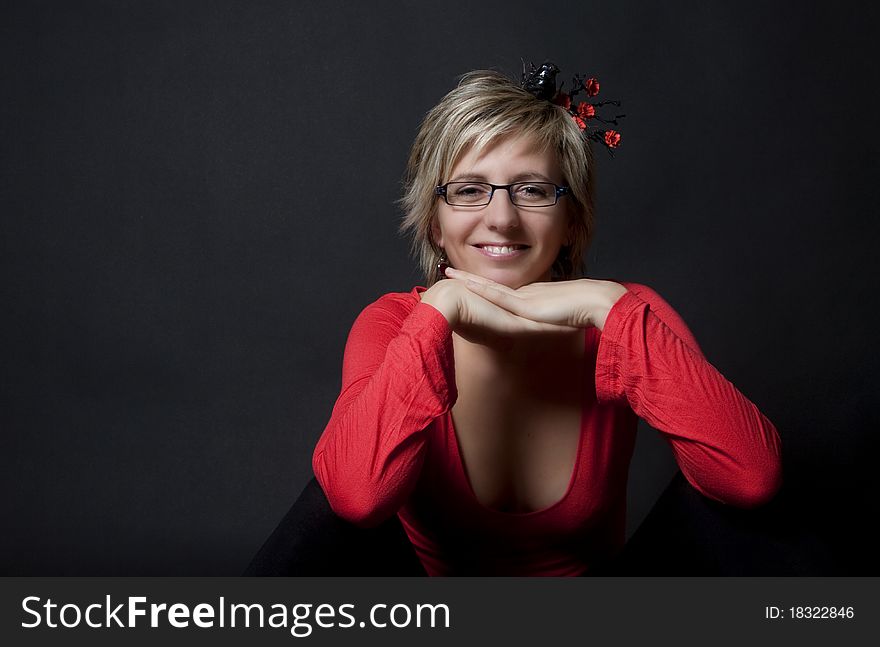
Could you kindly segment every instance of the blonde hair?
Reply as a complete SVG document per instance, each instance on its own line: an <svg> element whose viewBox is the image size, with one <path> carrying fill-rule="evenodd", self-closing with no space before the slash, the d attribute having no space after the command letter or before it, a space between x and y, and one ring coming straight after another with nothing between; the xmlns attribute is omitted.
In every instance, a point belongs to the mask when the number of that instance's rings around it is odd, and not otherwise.
<svg viewBox="0 0 880 647"><path fill-rule="evenodd" d="M418 260L428 286L436 281L436 266L442 251L433 240L432 228L437 208L436 186L441 184L464 154L473 147L478 152L501 137L512 134L531 136L542 151L555 150L564 176L563 183L571 188L571 194L563 199L572 200L570 245L563 247L553 266L553 278L564 280L580 274L584 256L593 234L593 210L594 176L592 151L577 125L565 109L548 101L538 99L511 79L494 70L476 70L463 75L457 86L426 114L411 150L404 178L404 194L397 202L405 213L399 231L412 237L411 252Z"/></svg>

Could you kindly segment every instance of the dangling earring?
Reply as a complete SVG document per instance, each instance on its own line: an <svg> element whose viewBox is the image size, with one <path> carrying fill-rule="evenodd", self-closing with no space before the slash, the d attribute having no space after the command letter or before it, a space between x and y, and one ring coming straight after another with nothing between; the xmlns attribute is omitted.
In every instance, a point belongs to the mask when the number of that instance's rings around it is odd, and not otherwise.
<svg viewBox="0 0 880 647"><path fill-rule="evenodd" d="M445 270L450 267L448 260L446 256L445 250L441 250L441 254L439 258L438 262L436 266L436 279L437 281L448 278L445 274Z"/></svg>

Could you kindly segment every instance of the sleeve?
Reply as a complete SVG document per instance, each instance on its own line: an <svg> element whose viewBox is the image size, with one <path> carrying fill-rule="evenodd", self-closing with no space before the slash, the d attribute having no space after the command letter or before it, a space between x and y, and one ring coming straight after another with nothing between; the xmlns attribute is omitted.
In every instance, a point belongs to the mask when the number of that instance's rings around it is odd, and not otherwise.
<svg viewBox="0 0 880 647"><path fill-rule="evenodd" d="M646 286L624 283L628 290L609 311L597 351L596 383L597 397L600 402L619 402L628 404L635 413L665 436L685 477L702 494L717 501L745 508L755 507L769 501L781 486L781 443L775 426L705 358L692 334L680 316L655 292Z"/></svg>
<svg viewBox="0 0 880 647"><path fill-rule="evenodd" d="M349 335L344 354L341 392L334 406L331 417L316 446L312 461L313 470L333 510L342 518L363 527L375 526L396 513L414 488L424 460L426 427L436 418L449 410L457 399L451 329L443 315L429 304L417 303L414 307L398 296L387 295L366 308L355 321Z"/></svg>

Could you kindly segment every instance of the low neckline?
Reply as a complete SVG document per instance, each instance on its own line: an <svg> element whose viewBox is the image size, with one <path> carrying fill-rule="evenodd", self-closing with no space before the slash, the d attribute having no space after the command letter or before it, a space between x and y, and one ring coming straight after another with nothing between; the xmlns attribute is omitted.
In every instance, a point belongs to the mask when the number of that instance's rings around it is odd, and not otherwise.
<svg viewBox="0 0 880 647"><path fill-rule="evenodd" d="M570 499L579 475L586 436L586 401L584 395L589 382L587 378L587 357L590 350L588 346L589 336L589 328L584 328L583 333L583 356L581 360L582 377L578 442L574 463L566 490L560 499L546 507L528 512L507 512L490 507L481 502L475 492L466 471L458 436L452 414L452 407L447 411L445 416L448 434L451 435L451 443L454 449L454 459L455 467L464 484L466 492L475 506L486 512L504 517L521 519L546 514L562 506Z"/></svg>

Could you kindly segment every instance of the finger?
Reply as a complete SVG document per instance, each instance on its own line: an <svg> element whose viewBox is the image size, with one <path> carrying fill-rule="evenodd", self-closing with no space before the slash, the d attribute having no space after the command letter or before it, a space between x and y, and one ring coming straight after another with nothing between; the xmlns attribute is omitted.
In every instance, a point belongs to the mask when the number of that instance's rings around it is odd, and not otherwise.
<svg viewBox="0 0 880 647"><path fill-rule="evenodd" d="M447 275L457 280L466 281L472 281L478 284L493 288L511 296L518 297L521 295L517 291L503 284L494 281L488 278L475 274L470 273L465 271L452 268L446 268Z"/></svg>
<svg viewBox="0 0 880 647"><path fill-rule="evenodd" d="M512 330L511 333L517 332L526 334L535 333L547 333L558 334L575 332L580 329L570 326L534 321L522 318L522 323L516 326L516 330Z"/></svg>
<svg viewBox="0 0 880 647"><path fill-rule="evenodd" d="M445 274L450 277L465 280L463 279L471 278L475 279L478 278L482 278L477 275L458 269L450 267L445 268Z"/></svg>
<svg viewBox="0 0 880 647"><path fill-rule="evenodd" d="M472 279L467 279L464 284L468 289L476 294L514 314L525 316L527 314L525 310L525 303L523 299L514 292L511 288L492 282L485 283L476 281Z"/></svg>
<svg viewBox="0 0 880 647"><path fill-rule="evenodd" d="M445 274L454 281L461 281L472 292L513 313L512 308L516 302L523 301L515 290L478 274L472 274L463 270L458 270L448 267Z"/></svg>
<svg viewBox="0 0 880 647"><path fill-rule="evenodd" d="M474 294L477 301L472 303L465 299L464 307L468 311L464 316L465 320L486 321L490 317L494 318L494 324L490 325L498 332L504 332L510 334L549 333L572 332L578 330L577 326L571 326L564 324L536 320L527 316L520 316L480 295ZM480 314L480 303L491 309ZM477 309L471 312L472 307ZM467 286L467 281L462 282Z"/></svg>
<svg viewBox="0 0 880 647"><path fill-rule="evenodd" d="M453 268L447 268L446 273L450 276L456 279L464 281L471 280L477 283L496 288L506 293L515 295L515 291L507 286L503 285L483 276L460 270Z"/></svg>
<svg viewBox="0 0 880 647"><path fill-rule="evenodd" d="M580 329L575 326L537 321L508 312L505 318L504 326L507 332L514 334L519 333L560 333L573 332Z"/></svg>

